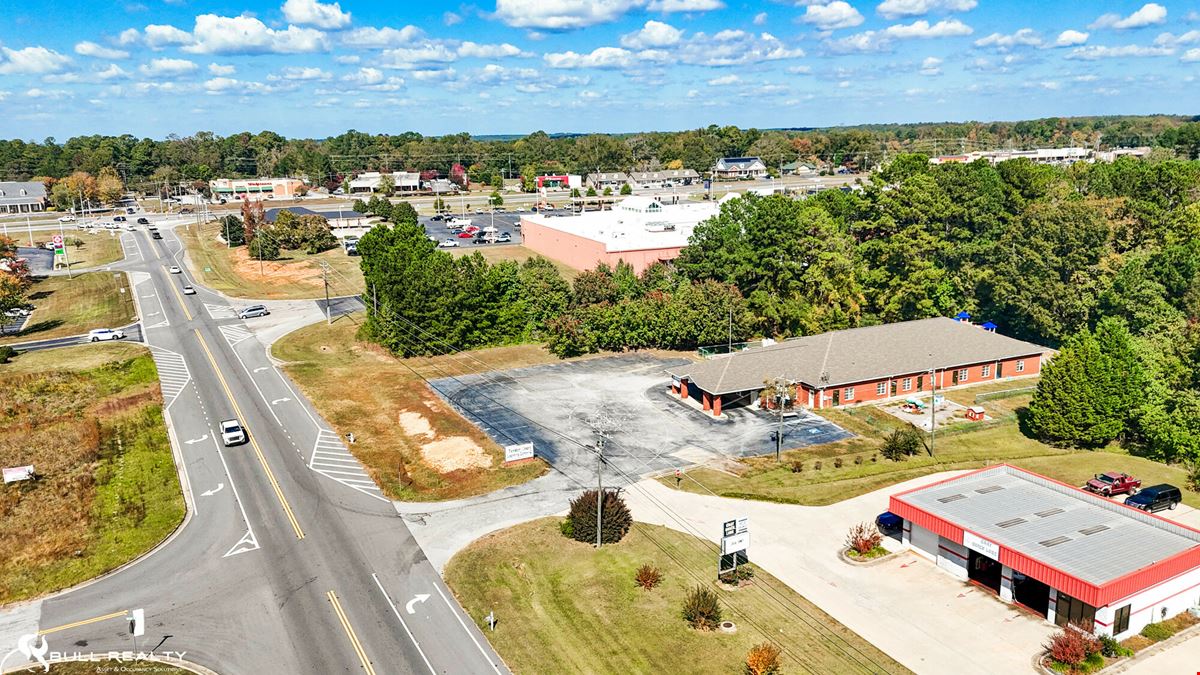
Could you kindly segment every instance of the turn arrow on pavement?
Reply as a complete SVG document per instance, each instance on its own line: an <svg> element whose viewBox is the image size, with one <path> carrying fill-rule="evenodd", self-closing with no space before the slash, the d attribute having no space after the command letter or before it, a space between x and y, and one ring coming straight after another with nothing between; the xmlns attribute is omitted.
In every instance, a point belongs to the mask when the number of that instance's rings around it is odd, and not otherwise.
<svg viewBox="0 0 1200 675"><path fill-rule="evenodd" d="M201 442L207 439L209 435L205 434L198 438L185 441L183 442L190 445Z"/></svg>
<svg viewBox="0 0 1200 675"><path fill-rule="evenodd" d="M201 496L211 496L221 491L224 487L223 483L218 483L218 487L206 491L201 493Z"/></svg>
<svg viewBox="0 0 1200 675"><path fill-rule="evenodd" d="M424 603L431 596L428 594L416 594L413 599L412 599L406 603L406 612L409 614L415 614L415 603Z"/></svg>

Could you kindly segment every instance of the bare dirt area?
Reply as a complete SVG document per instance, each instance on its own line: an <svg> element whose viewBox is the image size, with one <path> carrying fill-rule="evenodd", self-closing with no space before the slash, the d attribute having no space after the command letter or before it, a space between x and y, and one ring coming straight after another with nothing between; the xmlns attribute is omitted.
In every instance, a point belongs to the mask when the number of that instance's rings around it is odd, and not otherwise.
<svg viewBox="0 0 1200 675"><path fill-rule="evenodd" d="M442 473L448 473L459 470L482 468L487 468L493 465L493 460L476 441L466 436L438 437L428 419L418 412L402 411L399 416L399 422L406 435L413 439L420 448L421 455L425 462Z"/></svg>
<svg viewBox="0 0 1200 675"><path fill-rule="evenodd" d="M297 265L290 259L274 261L262 261L260 270L260 261L250 258L247 247L239 247L230 250L230 257L235 273L242 277L251 278L269 275L274 283L281 284L295 283L308 285L315 288L322 286L322 274L319 267Z"/></svg>

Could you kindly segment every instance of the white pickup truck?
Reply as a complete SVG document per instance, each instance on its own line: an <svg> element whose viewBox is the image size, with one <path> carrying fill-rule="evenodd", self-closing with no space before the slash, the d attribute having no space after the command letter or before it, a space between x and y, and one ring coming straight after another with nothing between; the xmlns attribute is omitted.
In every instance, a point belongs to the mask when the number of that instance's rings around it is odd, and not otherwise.
<svg viewBox="0 0 1200 675"><path fill-rule="evenodd" d="M227 447L240 444L245 443L247 439L246 434L237 419L229 419L220 422L220 426L223 444Z"/></svg>

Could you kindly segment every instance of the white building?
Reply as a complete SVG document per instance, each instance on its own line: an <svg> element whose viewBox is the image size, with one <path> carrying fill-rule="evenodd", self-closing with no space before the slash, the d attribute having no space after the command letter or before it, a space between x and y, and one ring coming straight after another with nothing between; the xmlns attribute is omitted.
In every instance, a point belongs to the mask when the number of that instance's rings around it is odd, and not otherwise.
<svg viewBox="0 0 1200 675"><path fill-rule="evenodd" d="M357 193L374 192L378 190L383 175L379 172L364 172L351 179L349 187L351 193ZM393 183L395 192L400 193L420 191L420 174L415 172L394 171L390 173Z"/></svg>
<svg viewBox="0 0 1200 675"><path fill-rule="evenodd" d="M764 162L758 157L733 157L719 159L714 168L714 177L720 180L730 180L753 179L761 178L767 175L767 168Z"/></svg>
<svg viewBox="0 0 1200 675"><path fill-rule="evenodd" d="M24 213L39 212L45 209L47 198L45 187L42 182L0 182L0 213Z"/></svg>
<svg viewBox="0 0 1200 675"><path fill-rule="evenodd" d="M215 179L209 181L209 187L214 198L235 199L240 199L244 197L259 198L293 198L304 185L303 181L293 178L258 178L256 179Z"/></svg>
<svg viewBox="0 0 1200 675"><path fill-rule="evenodd" d="M668 187L690 185L699 178L699 174L693 169L673 169L671 170L645 171L631 172L630 177L631 182L644 189L655 189Z"/></svg>

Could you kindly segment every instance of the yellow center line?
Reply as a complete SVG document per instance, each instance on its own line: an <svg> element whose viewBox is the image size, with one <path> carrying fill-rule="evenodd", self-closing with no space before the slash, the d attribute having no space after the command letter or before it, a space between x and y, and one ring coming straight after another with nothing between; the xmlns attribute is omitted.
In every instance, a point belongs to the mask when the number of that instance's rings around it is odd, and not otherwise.
<svg viewBox="0 0 1200 675"><path fill-rule="evenodd" d="M331 590L327 592L327 596L346 632L354 650L358 656L365 670L368 675L375 675L375 671L353 629L335 593Z"/></svg>
<svg viewBox="0 0 1200 675"><path fill-rule="evenodd" d="M105 615L79 621L39 631L38 635L45 635L81 626L127 615L127 611L124 610Z"/></svg>
<svg viewBox="0 0 1200 675"><path fill-rule="evenodd" d="M293 528L298 539L304 539L305 535L269 466L253 434L247 430L246 434L253 449L287 517ZM245 426L246 419L236 401L219 368L211 351L198 329L193 329L221 385L224 390L237 418Z"/></svg>
<svg viewBox="0 0 1200 675"><path fill-rule="evenodd" d="M172 276L166 266L164 264L163 269L167 274L168 283L173 290L188 321L191 321L193 318L177 285L171 280Z"/></svg>

